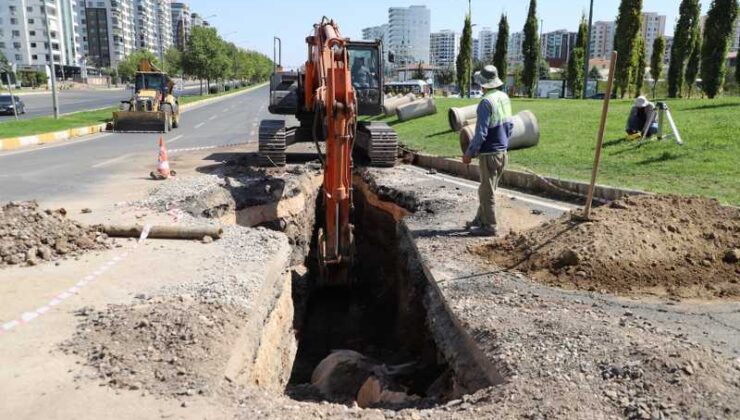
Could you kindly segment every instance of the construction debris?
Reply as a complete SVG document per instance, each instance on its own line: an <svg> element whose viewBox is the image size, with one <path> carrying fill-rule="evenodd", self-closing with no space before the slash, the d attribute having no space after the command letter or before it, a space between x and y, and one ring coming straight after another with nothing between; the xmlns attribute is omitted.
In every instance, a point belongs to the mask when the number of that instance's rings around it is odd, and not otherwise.
<svg viewBox="0 0 740 420"><path fill-rule="evenodd" d="M27 202L11 202L0 208L0 267L19 265L33 266L45 261L53 261L62 258L78 256L87 251L106 249L113 247L113 241L105 234L98 231L97 227L84 225L66 218L66 209L49 210L41 211L37 203L33 201Z"/></svg>
<svg viewBox="0 0 740 420"><path fill-rule="evenodd" d="M740 297L740 266L736 263L740 238L740 209L720 206L716 200L670 196L648 195L628 198L594 210L592 223L572 222L567 215L524 233L511 235L480 247L476 251L503 267L528 272L533 278L555 286L625 294L653 294L677 297Z"/></svg>

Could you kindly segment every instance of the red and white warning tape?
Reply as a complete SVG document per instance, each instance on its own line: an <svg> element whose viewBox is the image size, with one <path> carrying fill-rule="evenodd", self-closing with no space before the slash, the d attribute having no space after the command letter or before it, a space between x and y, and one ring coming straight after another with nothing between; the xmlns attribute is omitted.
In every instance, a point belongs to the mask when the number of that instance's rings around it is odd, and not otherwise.
<svg viewBox="0 0 740 420"><path fill-rule="evenodd" d="M83 288L93 282L116 265L127 258L130 253L141 245L147 238L152 226L147 224L144 228L138 240L132 249L120 255L115 256L105 263L92 273L84 277L71 287L57 295L44 305L32 311L25 312L19 317L13 320L3 323L0 327L0 335L13 329L31 322L66 300L80 293Z"/></svg>

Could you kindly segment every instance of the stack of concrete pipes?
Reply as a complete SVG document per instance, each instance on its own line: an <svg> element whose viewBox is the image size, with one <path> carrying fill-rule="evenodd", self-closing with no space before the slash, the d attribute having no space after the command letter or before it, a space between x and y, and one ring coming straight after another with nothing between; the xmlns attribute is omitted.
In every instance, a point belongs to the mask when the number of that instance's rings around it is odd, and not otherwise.
<svg viewBox="0 0 740 420"><path fill-rule="evenodd" d="M384 114L387 116L393 115L395 113L400 121L406 121L432 114L437 112L436 104L433 98L428 97L422 98L417 98L415 94L410 93L402 96L388 99L385 100L383 107Z"/></svg>
<svg viewBox="0 0 740 420"><path fill-rule="evenodd" d="M513 128L512 136L509 141L509 150L522 149L537 146L539 142L540 132L538 122L534 114L526 110L512 116ZM448 115L448 119L450 127L453 131L459 131L460 135L459 139L461 148L464 153L475 134L475 128L477 121L477 105L472 105L467 107L450 108Z"/></svg>

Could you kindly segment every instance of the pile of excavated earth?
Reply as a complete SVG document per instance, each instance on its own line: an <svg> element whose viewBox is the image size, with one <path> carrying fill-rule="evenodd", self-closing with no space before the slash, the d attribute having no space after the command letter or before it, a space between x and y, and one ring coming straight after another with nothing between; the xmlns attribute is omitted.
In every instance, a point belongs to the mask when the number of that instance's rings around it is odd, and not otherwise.
<svg viewBox="0 0 740 420"><path fill-rule="evenodd" d="M527 273L531 277L553 286L619 294L648 294L681 298L690 297L740 298L740 209L721 206L716 200L655 195L645 195L627 198L595 209L591 221L586 222L574 220L565 215L528 231L510 234L504 238L478 247L475 251L502 267Z"/></svg>
<svg viewBox="0 0 740 420"><path fill-rule="evenodd" d="M36 202L10 202L0 208L0 268L15 265L36 265L42 262L53 261L63 258L78 256L87 251L111 248L114 242L93 226L85 226L66 217L67 211L62 208L55 210L41 210Z"/></svg>

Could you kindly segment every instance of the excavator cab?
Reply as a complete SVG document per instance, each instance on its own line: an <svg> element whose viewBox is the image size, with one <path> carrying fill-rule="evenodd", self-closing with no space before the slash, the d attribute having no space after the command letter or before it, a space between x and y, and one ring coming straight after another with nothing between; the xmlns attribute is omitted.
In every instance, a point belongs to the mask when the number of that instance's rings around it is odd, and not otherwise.
<svg viewBox="0 0 740 420"><path fill-rule="evenodd" d="M351 41L347 44L349 56L352 86L354 87L358 103L358 115L380 115L383 103L382 81L383 75L383 60L380 52L381 48L380 42L373 42Z"/></svg>

